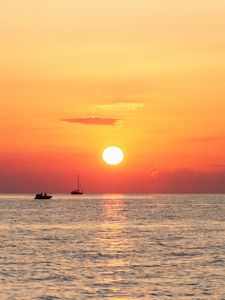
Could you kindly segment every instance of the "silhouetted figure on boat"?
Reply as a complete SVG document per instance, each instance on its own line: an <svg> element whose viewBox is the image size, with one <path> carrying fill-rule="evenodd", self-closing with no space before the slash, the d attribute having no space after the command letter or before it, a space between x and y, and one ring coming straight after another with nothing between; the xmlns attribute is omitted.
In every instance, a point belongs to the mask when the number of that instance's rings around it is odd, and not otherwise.
<svg viewBox="0 0 225 300"><path fill-rule="evenodd" d="M47 195L46 191L43 195L43 193L36 194L36 195L34 199L50 199L53 197L51 195Z"/></svg>

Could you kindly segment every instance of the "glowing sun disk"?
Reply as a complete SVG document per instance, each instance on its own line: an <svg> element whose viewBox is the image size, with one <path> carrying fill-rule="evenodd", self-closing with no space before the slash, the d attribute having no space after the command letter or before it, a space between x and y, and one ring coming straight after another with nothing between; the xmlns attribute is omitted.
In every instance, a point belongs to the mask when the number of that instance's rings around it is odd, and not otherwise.
<svg viewBox="0 0 225 300"><path fill-rule="evenodd" d="M110 165L117 165L123 161L124 157L124 153L123 153L122 149L116 146L108 146L103 152L102 157L105 162Z"/></svg>

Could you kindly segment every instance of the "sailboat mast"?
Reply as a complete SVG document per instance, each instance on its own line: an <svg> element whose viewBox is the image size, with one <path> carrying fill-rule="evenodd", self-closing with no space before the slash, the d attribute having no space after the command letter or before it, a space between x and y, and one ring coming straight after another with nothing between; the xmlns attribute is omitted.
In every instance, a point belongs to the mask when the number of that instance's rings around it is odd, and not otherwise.
<svg viewBox="0 0 225 300"><path fill-rule="evenodd" d="M77 175L78 188L79 191L80 188L79 175Z"/></svg>
<svg viewBox="0 0 225 300"><path fill-rule="evenodd" d="M77 176L77 182L75 186L75 189L70 193L73 195L79 195L83 194L82 190L82 186L80 185L80 181L78 173Z"/></svg>

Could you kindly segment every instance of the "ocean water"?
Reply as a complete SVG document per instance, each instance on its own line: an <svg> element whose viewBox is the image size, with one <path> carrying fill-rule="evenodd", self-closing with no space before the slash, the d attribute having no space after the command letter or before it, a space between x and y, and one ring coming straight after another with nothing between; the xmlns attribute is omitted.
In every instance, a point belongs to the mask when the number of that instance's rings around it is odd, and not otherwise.
<svg viewBox="0 0 225 300"><path fill-rule="evenodd" d="M225 299L225 195L86 195L80 196L56 195L50 200L33 200L33 195L2 195L0 197L0 299L44 300L63 299L104 299L125 300L148 299L221 299Z"/></svg>

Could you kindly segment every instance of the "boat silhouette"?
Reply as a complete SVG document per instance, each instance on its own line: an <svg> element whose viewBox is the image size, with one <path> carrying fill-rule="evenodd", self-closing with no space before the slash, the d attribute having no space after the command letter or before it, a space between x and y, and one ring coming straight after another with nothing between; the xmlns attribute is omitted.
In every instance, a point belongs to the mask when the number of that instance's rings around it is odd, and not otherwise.
<svg viewBox="0 0 225 300"><path fill-rule="evenodd" d="M44 193L38 193L40 194L36 194L34 199L50 199L53 197L50 195L45 194L47 193L42 194Z"/></svg>
<svg viewBox="0 0 225 300"><path fill-rule="evenodd" d="M80 183L79 175L77 175L77 187L72 191L71 192L72 195L82 195L83 193Z"/></svg>

